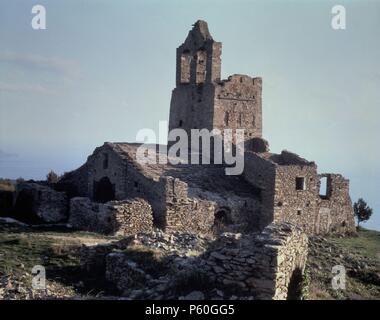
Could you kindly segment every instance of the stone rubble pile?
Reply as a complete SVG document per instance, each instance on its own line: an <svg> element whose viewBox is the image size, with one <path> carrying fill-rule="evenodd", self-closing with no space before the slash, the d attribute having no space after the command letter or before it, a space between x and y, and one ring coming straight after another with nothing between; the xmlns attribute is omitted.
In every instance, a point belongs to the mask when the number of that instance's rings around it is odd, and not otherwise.
<svg viewBox="0 0 380 320"><path fill-rule="evenodd" d="M32 275L26 272L22 276L18 277L11 275L0 275L0 300L19 300L42 299L71 299L76 296L75 291L57 282L46 280L46 287L44 290L38 289L33 289L31 285L32 281Z"/></svg>

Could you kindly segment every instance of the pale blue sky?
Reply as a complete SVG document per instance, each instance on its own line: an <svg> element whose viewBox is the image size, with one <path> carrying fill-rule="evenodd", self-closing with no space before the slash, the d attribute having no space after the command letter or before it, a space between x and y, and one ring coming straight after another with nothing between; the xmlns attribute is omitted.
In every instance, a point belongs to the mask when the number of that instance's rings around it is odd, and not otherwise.
<svg viewBox="0 0 380 320"><path fill-rule="evenodd" d="M205 19L215 40L223 42L222 67L223 79L234 72L263 77L264 134L274 152L288 149L317 162L320 172L340 172L351 180L351 198L364 197L375 210L374 216L365 226L380 229L380 170L378 165L380 129L378 124L380 99L380 1L192 1L142 0L136 1L77 0L53 1L1 0L0 8L0 177L43 178L51 168L60 173L71 170L82 164L95 147L106 141L134 141L138 130L145 127L157 130L159 120L168 120L170 95L175 83L175 50L184 40L193 23L199 19ZM336 4L343 4L347 11L347 29L342 32L331 29L331 7ZM47 11L47 30L36 31L31 28L31 7L38 3L44 5Z"/></svg>

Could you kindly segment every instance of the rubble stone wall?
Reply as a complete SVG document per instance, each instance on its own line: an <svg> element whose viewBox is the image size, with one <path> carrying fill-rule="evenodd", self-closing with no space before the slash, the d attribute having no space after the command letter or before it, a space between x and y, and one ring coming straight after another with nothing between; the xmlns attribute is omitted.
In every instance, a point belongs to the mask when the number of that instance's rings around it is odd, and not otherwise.
<svg viewBox="0 0 380 320"><path fill-rule="evenodd" d="M187 183L175 178L169 176L164 179L165 183L166 207L166 223L165 230L168 232L175 231L208 233L210 232L214 222L214 212L216 206L214 202L197 198L190 198L188 192L189 191Z"/></svg>
<svg viewBox="0 0 380 320"><path fill-rule="evenodd" d="M89 198L77 197L70 200L70 213L69 224L73 227L78 229L107 234L120 235L128 235L143 232L148 232L152 230L153 226L153 216L151 206L145 200L137 198L130 199L119 201L111 201L104 204L92 202Z"/></svg>
<svg viewBox="0 0 380 320"><path fill-rule="evenodd" d="M297 227L290 224L271 224L261 233L255 234L226 233L214 240L185 233L178 233L170 234L159 232L145 233L105 245L83 247L81 253L81 266L90 272L97 270L101 270L106 279L112 282L120 291L122 295L129 296L133 288L138 287L140 298L148 298L173 299L173 289L176 285L177 277L186 274L190 274L195 270L207 277L211 287L204 290L211 291L214 287L239 297L253 297L253 299L297 299L301 298L302 278L308 253L308 240L306 235ZM159 264L160 271L165 270L165 276L155 275L146 257L151 257L150 253L154 253L161 257ZM130 253L135 252L139 254L134 257Z"/></svg>
<svg viewBox="0 0 380 320"><path fill-rule="evenodd" d="M355 233L356 231L352 204L349 192L349 180L338 174L321 174L318 178L327 177L327 193L326 197L319 197L316 215L315 226L316 226L315 233L317 234L334 233L338 233L342 234L347 233Z"/></svg>
<svg viewBox="0 0 380 320"><path fill-rule="evenodd" d="M213 249L208 251L202 259L201 265L202 269L206 271L211 278L225 286L229 286L239 291L254 295L255 299L286 299L289 294L294 294L288 292L289 288L297 288L299 295L302 284L302 275L306 264L308 243L307 237L299 228L289 224L271 224L263 230L263 232L257 235L248 234L244 235L238 234L226 234L218 239L213 245ZM294 273L301 275L301 277L295 278ZM299 283L291 283L296 280Z"/></svg>
<svg viewBox="0 0 380 320"><path fill-rule="evenodd" d="M352 205L349 193L349 181L339 174L326 174L318 175L316 166L285 165L276 167L276 179L274 205L274 222L289 222L298 226L308 234L318 234L337 233L342 234L355 232L355 225ZM320 195L321 177L327 177L327 192L326 196ZM304 190L296 190L296 178L304 178Z"/></svg>
<svg viewBox="0 0 380 320"><path fill-rule="evenodd" d="M316 209L319 196L319 180L317 174L317 170L316 166L285 165L276 167L275 189L274 206L274 222L289 222L297 225L308 234L312 234L314 231L314 225ZM296 181L298 178L303 180L303 190L297 190Z"/></svg>
<svg viewBox="0 0 380 320"><path fill-rule="evenodd" d="M246 152L244 160L245 161L244 168L244 178L253 185L260 189L261 204L260 209L260 215L258 219L258 225L261 230L273 221L274 208L275 182L275 165L270 162L263 159L256 154L252 152Z"/></svg>
<svg viewBox="0 0 380 320"><path fill-rule="evenodd" d="M213 127L221 130L228 129L245 129L245 138L249 139L262 136L262 105L261 101L262 79L260 78L253 78L246 75L232 75L226 80L221 81L215 88L214 108Z"/></svg>
<svg viewBox="0 0 380 320"><path fill-rule="evenodd" d="M15 210L24 215L30 214L31 215L35 215L43 221L49 223L55 223L65 221L68 216L68 200L65 193L56 191L50 187L30 182L18 183L16 187L15 204ZM27 211L29 212L22 212Z"/></svg>
<svg viewBox="0 0 380 320"><path fill-rule="evenodd" d="M101 147L95 149L94 153L89 157L87 162L88 172L88 196L93 199L94 195L94 190L95 184L105 177L108 178L113 187L115 196L113 200L120 200L124 199L128 196L126 188L127 178L128 175L126 163L112 149L107 143Z"/></svg>

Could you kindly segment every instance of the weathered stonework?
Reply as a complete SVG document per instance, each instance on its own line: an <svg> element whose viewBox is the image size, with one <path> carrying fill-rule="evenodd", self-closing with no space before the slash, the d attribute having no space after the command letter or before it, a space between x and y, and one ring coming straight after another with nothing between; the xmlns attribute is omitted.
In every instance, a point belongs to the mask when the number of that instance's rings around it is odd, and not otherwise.
<svg viewBox="0 0 380 320"><path fill-rule="evenodd" d="M141 234L107 245L102 245L82 248L81 265L90 272L100 271L106 279L115 285L123 295L129 297L137 287L139 291L139 298L180 298L172 292L179 275L185 275L197 270L220 290L228 290L238 297L253 297L253 299L297 299L301 298L302 278L307 257L308 243L307 236L298 228L289 224L270 224L262 233L254 234L225 233L214 241L202 239L195 236L183 233L167 234ZM142 262L151 257L153 253L158 253L161 258L160 262L152 260L152 263L158 263L166 276L155 275L147 270L153 269ZM133 251L136 256L145 257L140 260L133 260Z"/></svg>
<svg viewBox="0 0 380 320"><path fill-rule="evenodd" d="M70 200L70 215L69 224L74 228L84 230L116 235L128 235L143 232L148 232L152 230L153 224L153 216L151 207L144 199L129 199L121 201L112 201L105 203L94 203L88 198L75 197Z"/></svg>
<svg viewBox="0 0 380 320"><path fill-rule="evenodd" d="M308 244L307 237L300 229L290 224L270 224L260 235L250 234L223 234L213 245L213 250L208 252L203 256L201 265L210 277L225 285L235 287L238 292L252 294L257 299L276 299L299 298L303 273L306 264Z"/></svg>
<svg viewBox="0 0 380 320"><path fill-rule="evenodd" d="M51 223L61 222L66 220L68 216L68 199L64 192L58 192L47 186L45 186L35 183L27 182L17 184L16 188L15 203L15 210L23 214L26 218L36 216L44 222Z"/></svg>
<svg viewBox="0 0 380 320"><path fill-rule="evenodd" d="M349 194L349 181L340 175L334 174L318 175L316 163L308 161L291 152L283 151L280 155L269 153L247 153L245 157L245 170L244 174L247 180L258 187L261 191L262 207L260 223L260 227L265 226L269 221L280 222L289 222L297 225L309 234L324 234L333 232L342 234L355 232L354 218L351 200ZM327 177L327 195L320 195L321 177Z"/></svg>
<svg viewBox="0 0 380 320"><path fill-rule="evenodd" d="M253 78L246 75L232 75L226 80L221 80L220 76L221 68L221 43L214 41L208 30L207 22L197 21L183 44L177 48L177 76L176 87L173 91L170 108L169 130L177 128L185 129L190 134L190 129L218 129L222 132L226 129L245 129L245 139L262 136L262 105L261 100L262 82L261 78Z"/></svg>

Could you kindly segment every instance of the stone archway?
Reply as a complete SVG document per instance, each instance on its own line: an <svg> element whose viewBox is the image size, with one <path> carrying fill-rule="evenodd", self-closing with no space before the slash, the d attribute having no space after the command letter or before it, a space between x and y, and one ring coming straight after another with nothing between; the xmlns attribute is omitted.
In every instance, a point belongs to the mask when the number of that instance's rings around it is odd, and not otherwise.
<svg viewBox="0 0 380 320"><path fill-rule="evenodd" d="M300 300L302 295L303 277L302 271L300 268L296 268L293 272L292 274L288 285L287 300Z"/></svg>
<svg viewBox="0 0 380 320"><path fill-rule="evenodd" d="M96 201L103 203L113 200L115 200L115 188L114 184L112 184L108 177L103 177L98 181L94 181L93 190L93 199Z"/></svg>
<svg viewBox="0 0 380 320"><path fill-rule="evenodd" d="M218 232L222 232L226 230L230 224L231 225L233 223L231 215L231 211L230 208L226 207L220 207L215 210L214 217L214 230Z"/></svg>

